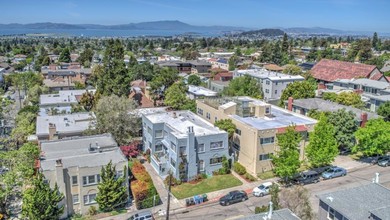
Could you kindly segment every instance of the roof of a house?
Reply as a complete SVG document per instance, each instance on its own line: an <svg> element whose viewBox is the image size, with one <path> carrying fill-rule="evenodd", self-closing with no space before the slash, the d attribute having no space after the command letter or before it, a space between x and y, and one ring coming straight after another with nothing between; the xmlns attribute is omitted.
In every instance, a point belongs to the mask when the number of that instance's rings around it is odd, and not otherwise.
<svg viewBox="0 0 390 220"><path fill-rule="evenodd" d="M310 110L315 110L333 112L337 111L341 109L346 109L346 111L352 111L355 115L355 119L359 121L361 120L361 115L363 112L367 113L368 119L370 119L379 118L380 116L375 113L370 112L366 112L362 110L349 106L347 106L336 103L326 100L319 98L308 98L306 99L299 99L293 100L293 106L297 106ZM285 101L286 104L289 101Z"/></svg>
<svg viewBox="0 0 390 220"><path fill-rule="evenodd" d="M202 96L211 97L216 96L219 94L216 92L211 90L200 86L188 85L188 93L190 93L198 96Z"/></svg>
<svg viewBox="0 0 390 220"><path fill-rule="evenodd" d="M50 88L63 87L73 87L75 86L74 82L68 82L68 80L66 79L60 78L56 78L54 79L44 79L43 81L44 85Z"/></svg>
<svg viewBox="0 0 390 220"><path fill-rule="evenodd" d="M338 79L345 79L360 78L365 77L363 78L368 78L370 73L376 69L376 66L372 65L360 64L348 62L341 61L335 60L323 59L315 65L311 70L311 73L315 79L332 82Z"/></svg>
<svg viewBox="0 0 390 220"><path fill-rule="evenodd" d="M350 84L361 85L374 88L380 89L382 90L390 87L390 84L387 82L379 81L371 79L364 78L361 78L357 79L340 79L333 82L347 83Z"/></svg>
<svg viewBox="0 0 390 220"><path fill-rule="evenodd" d="M46 105L65 104L70 104L68 105L74 104L78 102L76 96L84 94L87 90L62 90L57 94L48 94L40 95L40 105ZM96 92L96 90L88 90L90 92Z"/></svg>
<svg viewBox="0 0 390 220"><path fill-rule="evenodd" d="M220 72L216 74L215 77L219 76L222 77L233 77L233 73L231 72Z"/></svg>
<svg viewBox="0 0 390 220"><path fill-rule="evenodd" d="M290 75L277 72L269 71L265 69L250 69L246 70L238 70L234 71L234 75L236 76L240 76L247 75L257 78L264 79L268 79L272 81L283 81L300 80L298 81L304 80L304 77L303 77L299 75Z"/></svg>
<svg viewBox="0 0 390 220"><path fill-rule="evenodd" d="M352 188L348 188L344 189L334 192L317 195L318 198L344 216L349 219L359 220L368 219L371 213L372 213L381 219L390 219L390 190L382 185L375 183L369 183L371 184L356 187Z"/></svg>
<svg viewBox="0 0 390 220"><path fill-rule="evenodd" d="M56 131L61 134L62 133L73 133L82 132L86 130L93 125L92 123L95 117L93 113L79 113L75 114L60 115L48 116L38 116L36 126L36 136L45 135L49 135L49 124L54 124L56 127Z"/></svg>
<svg viewBox="0 0 390 220"><path fill-rule="evenodd" d="M284 69L284 68L279 66L275 64L266 64L268 65L264 65L264 68L271 71L283 71Z"/></svg>
<svg viewBox="0 0 390 220"><path fill-rule="evenodd" d="M70 138L50 141L41 141L41 158L40 165L43 171L51 170L55 170L56 166L56 160L60 159L62 160L63 168L76 167L93 167L107 165L111 160L113 164L115 164L128 161L126 158L111 135L112 134L101 134L101 135L77 137Z"/></svg>
<svg viewBox="0 0 390 220"><path fill-rule="evenodd" d="M171 112L161 112L149 114L144 114L144 117L150 121L155 124L160 123L165 123L165 125L170 127L174 131L173 133L177 136L181 137L185 137L189 134L187 134L188 127L193 127L194 132L196 136L201 136L205 135L218 134L226 133L225 131L221 130L205 120L190 111L175 111Z"/></svg>
<svg viewBox="0 0 390 220"><path fill-rule="evenodd" d="M266 219L273 220L299 220L301 219L297 216L290 210L286 208L284 209L282 209L273 211L270 219L268 217L268 212L261 213L243 217L242 218L238 218L238 220L261 220Z"/></svg>

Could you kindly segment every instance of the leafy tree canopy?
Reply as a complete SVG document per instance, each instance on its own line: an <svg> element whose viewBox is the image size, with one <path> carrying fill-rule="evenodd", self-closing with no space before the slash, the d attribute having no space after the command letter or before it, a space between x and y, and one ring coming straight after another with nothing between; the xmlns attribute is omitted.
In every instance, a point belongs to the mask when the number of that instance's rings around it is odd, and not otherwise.
<svg viewBox="0 0 390 220"><path fill-rule="evenodd" d="M242 77L238 77L231 80L227 88L224 89L223 94L227 96L248 96L256 98L262 98L262 93L261 86L258 82L258 81L249 76L244 76Z"/></svg>

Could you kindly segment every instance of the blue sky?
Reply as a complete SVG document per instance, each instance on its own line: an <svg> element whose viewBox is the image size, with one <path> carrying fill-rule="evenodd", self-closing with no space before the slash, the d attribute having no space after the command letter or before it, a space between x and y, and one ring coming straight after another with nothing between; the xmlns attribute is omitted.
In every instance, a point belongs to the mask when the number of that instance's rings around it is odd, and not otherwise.
<svg viewBox="0 0 390 220"><path fill-rule="evenodd" d="M12 0L1 2L0 23L57 22L79 24L83 23L100 24L122 24L136 22L163 20L178 20L195 25L226 25L257 28L276 27L321 27L334 28L346 30L367 31L390 32L390 18L389 14L390 0L75 0L71 1L63 0Z"/></svg>

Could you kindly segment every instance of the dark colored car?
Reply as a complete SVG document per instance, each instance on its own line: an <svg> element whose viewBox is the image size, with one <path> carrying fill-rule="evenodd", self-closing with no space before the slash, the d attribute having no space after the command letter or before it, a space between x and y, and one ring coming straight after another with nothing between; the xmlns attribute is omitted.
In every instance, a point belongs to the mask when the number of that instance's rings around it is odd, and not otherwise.
<svg viewBox="0 0 390 220"><path fill-rule="evenodd" d="M390 156L388 155L377 155L379 156L375 156L369 157L371 161L370 160L371 165L372 163L373 165L378 163L379 161L390 158Z"/></svg>
<svg viewBox="0 0 390 220"><path fill-rule="evenodd" d="M300 176L293 180L296 184L304 185L314 183L316 183L320 181L320 174L318 172L314 171L305 171L307 172L302 172Z"/></svg>
<svg viewBox="0 0 390 220"><path fill-rule="evenodd" d="M379 160L378 161L378 165L384 167L386 167L390 165L390 157L385 157Z"/></svg>
<svg viewBox="0 0 390 220"><path fill-rule="evenodd" d="M226 195L222 197L219 199L219 203L223 206L225 206L239 202L244 201L248 199L247 193L245 191L241 191L235 190L230 192Z"/></svg>
<svg viewBox="0 0 390 220"><path fill-rule="evenodd" d="M323 167L314 168L310 170L317 172L319 174L321 174L329 169L333 167L334 166L321 166Z"/></svg>

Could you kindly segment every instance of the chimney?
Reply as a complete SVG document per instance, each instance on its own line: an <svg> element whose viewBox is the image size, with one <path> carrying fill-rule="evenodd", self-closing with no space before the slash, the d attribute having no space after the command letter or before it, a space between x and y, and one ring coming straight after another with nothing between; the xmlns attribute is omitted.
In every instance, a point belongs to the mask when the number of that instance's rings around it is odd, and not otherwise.
<svg viewBox="0 0 390 220"><path fill-rule="evenodd" d="M368 119L368 116L366 112L363 112L361 115L361 122L360 126L363 127L365 127L365 125Z"/></svg>
<svg viewBox="0 0 390 220"><path fill-rule="evenodd" d="M191 127L188 127L188 133L193 133L193 126L189 126Z"/></svg>
<svg viewBox="0 0 390 220"><path fill-rule="evenodd" d="M289 97L288 100L288 110L291 111L292 111L293 101L293 97Z"/></svg>
<svg viewBox="0 0 390 220"><path fill-rule="evenodd" d="M273 208L273 204L270 200L269 205L269 211L267 217L268 219L272 219Z"/></svg>
<svg viewBox="0 0 390 220"><path fill-rule="evenodd" d="M176 112L173 112L173 118L177 118Z"/></svg>
<svg viewBox="0 0 390 220"><path fill-rule="evenodd" d="M62 161L62 159L57 159L56 162L56 166L58 167L62 167L63 166Z"/></svg>
<svg viewBox="0 0 390 220"><path fill-rule="evenodd" d="M326 87L324 83L318 83L318 90L325 89L326 89Z"/></svg>
<svg viewBox="0 0 390 220"><path fill-rule="evenodd" d="M57 132L56 129L56 125L53 123L49 123L49 140L54 140Z"/></svg>

